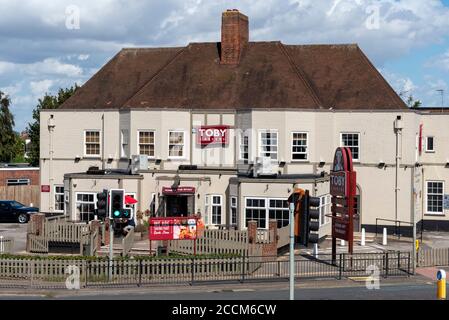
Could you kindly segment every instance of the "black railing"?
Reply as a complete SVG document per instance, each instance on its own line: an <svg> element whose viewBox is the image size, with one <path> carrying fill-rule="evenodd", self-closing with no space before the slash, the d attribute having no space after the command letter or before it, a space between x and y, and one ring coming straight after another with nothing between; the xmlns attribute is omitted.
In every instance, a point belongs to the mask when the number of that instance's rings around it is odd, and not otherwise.
<svg viewBox="0 0 449 320"><path fill-rule="evenodd" d="M259 257L249 256L211 259L191 258L185 259L171 258L152 260L125 260L113 261L112 265L104 261L71 261L70 265L78 266L80 277L80 286L85 288L94 287L123 286L123 287L167 284L190 285L223 282L235 282L239 283L265 281L287 281L289 277L289 261L287 256ZM295 278L300 279L340 279L354 277L374 277L407 276L411 274L410 252L391 251L376 253L359 253L351 255L342 253L333 260L332 255L322 254L317 256L305 255L297 255L294 260L295 266ZM61 266L52 266L51 260L37 263L30 262L32 272L21 275L34 288L64 288L67 275L62 271ZM0 260L0 288L7 282L9 286L14 286L15 281L7 281L12 276L2 274L1 266L6 261ZM6 264L11 268L10 262Z"/></svg>

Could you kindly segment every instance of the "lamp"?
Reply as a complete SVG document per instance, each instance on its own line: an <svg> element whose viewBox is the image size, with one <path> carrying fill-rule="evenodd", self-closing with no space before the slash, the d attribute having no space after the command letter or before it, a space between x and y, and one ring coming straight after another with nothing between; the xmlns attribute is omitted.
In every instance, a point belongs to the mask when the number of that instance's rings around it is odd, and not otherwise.
<svg viewBox="0 0 449 320"><path fill-rule="evenodd" d="M380 169L385 168L386 165L385 162L381 161L378 163L378 168Z"/></svg>
<svg viewBox="0 0 449 320"><path fill-rule="evenodd" d="M75 160L76 163L80 161L81 159L82 158L78 155L76 155L74 160Z"/></svg>
<svg viewBox="0 0 449 320"><path fill-rule="evenodd" d="M280 169L281 168L284 168L286 164L286 162L285 161L281 161L279 164Z"/></svg>
<svg viewBox="0 0 449 320"><path fill-rule="evenodd" d="M320 160L319 165L320 168L324 167L325 163L325 161L321 161Z"/></svg>

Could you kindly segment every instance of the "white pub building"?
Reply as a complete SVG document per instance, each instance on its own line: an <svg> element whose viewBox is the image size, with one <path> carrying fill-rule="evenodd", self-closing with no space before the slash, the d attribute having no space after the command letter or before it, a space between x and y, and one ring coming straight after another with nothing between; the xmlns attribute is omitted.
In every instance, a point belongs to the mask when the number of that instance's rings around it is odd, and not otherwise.
<svg viewBox="0 0 449 320"><path fill-rule="evenodd" d="M41 133L40 160L42 189L41 212L64 212L74 220L87 222L95 215L96 193L104 189L121 188L138 200L135 208L159 216L179 216L200 213L210 228L227 227L246 228L248 220L257 220L259 228L268 228L269 219L276 219L280 227L288 224L287 199L295 187L311 190L310 194L321 197L321 237L330 232L329 174L336 148L342 145L351 149L357 174L357 205L356 232L363 226L372 231L378 218L408 222L415 220L429 230L449 230L447 181L449 177L449 111L437 109L409 109L380 74L357 45L286 45L280 42L249 42L248 18L236 10L223 12L221 43L191 43L184 47L123 49L115 56L58 109L41 111ZM378 219L379 225L391 224Z"/></svg>

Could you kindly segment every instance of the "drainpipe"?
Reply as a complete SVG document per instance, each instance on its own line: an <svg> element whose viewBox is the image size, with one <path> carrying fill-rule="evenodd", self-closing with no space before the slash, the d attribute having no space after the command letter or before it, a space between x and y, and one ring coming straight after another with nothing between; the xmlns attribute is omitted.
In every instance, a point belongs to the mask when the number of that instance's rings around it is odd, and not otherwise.
<svg viewBox="0 0 449 320"><path fill-rule="evenodd" d="M399 136L402 135L403 124L402 121L401 116L397 116L395 123L396 146L395 168L395 219L397 222L398 218L398 191L399 193L398 181L399 167L401 159L401 152L399 144Z"/></svg>
<svg viewBox="0 0 449 320"><path fill-rule="evenodd" d="M50 114L50 117L48 121L49 139L49 181L50 187L49 206L49 211L53 213L53 207L52 203L53 195L53 188L54 180L52 167L53 165L53 152L54 154L53 145L53 131L55 126L54 121L54 116Z"/></svg>

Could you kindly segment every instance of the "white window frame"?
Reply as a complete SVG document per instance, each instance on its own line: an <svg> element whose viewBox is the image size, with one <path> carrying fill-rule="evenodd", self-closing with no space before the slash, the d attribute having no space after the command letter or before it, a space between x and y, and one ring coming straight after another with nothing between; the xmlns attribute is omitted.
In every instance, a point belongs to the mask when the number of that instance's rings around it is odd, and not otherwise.
<svg viewBox="0 0 449 320"><path fill-rule="evenodd" d="M340 147L346 147L350 148L350 146L349 146L345 146L343 143L343 135L357 135L358 137L358 146L357 144L358 152L358 158L354 158L354 154L353 157L353 161L356 162L360 162L361 154L361 136L360 132L341 132L340 135ZM351 146L351 147L355 147L353 146ZM352 153L352 150L351 151Z"/></svg>
<svg viewBox="0 0 449 320"><path fill-rule="evenodd" d="M425 193L426 191L425 204L425 209L426 215L443 216L445 215L444 210L445 212L444 205L445 183L444 181L434 180L427 180L426 183L426 188ZM428 211L428 198L429 194L428 190L429 188L429 183L441 183L442 185L442 194L441 192L442 200L442 211L440 212ZM429 195L439 195L441 194L432 193Z"/></svg>
<svg viewBox="0 0 449 320"><path fill-rule="evenodd" d="M435 137L433 136L426 136L426 140L425 151L427 153L435 153ZM429 144L428 142L429 138L432 138L433 142L432 143L432 147L434 148L430 149L428 148Z"/></svg>
<svg viewBox="0 0 449 320"><path fill-rule="evenodd" d="M269 221L272 220L270 217L269 213L270 209L273 210L278 210L289 211L289 208L281 208L271 207L270 205L270 201L273 200L287 201L289 199L287 198L266 198L266 211L267 225L266 229L270 228L269 227ZM276 219L275 219L276 221L278 220ZM246 215L245 216L246 218Z"/></svg>
<svg viewBox="0 0 449 320"><path fill-rule="evenodd" d="M259 153L258 153L260 157L265 157L263 149L262 140L262 134L264 133L268 133L272 134L276 133L276 145L272 145L272 147L276 146L276 152L270 151L269 152L271 161L273 162L277 162L279 158L279 131L276 129L261 129L258 131L259 149ZM272 154L276 154L276 158L274 160L271 156Z"/></svg>
<svg viewBox="0 0 449 320"><path fill-rule="evenodd" d="M323 195L319 196L320 200L319 212L320 214L320 220L319 218L320 227L329 224L331 221L331 217L330 219L327 215L331 214L331 200L332 198L330 194L325 194L327 195Z"/></svg>
<svg viewBox="0 0 449 320"><path fill-rule="evenodd" d="M229 220L231 225L237 225L238 217L238 197L234 196L231 196L230 199L230 220ZM233 221L233 210L235 210L235 221ZM235 203L232 202L236 201L235 202Z"/></svg>
<svg viewBox="0 0 449 320"><path fill-rule="evenodd" d="M100 158L102 153L102 134L101 130L95 129L87 129L89 130L84 130L84 156L90 158ZM87 145L86 136L87 132L98 132L99 134L99 153L97 154L87 154Z"/></svg>
<svg viewBox="0 0 449 320"><path fill-rule="evenodd" d="M168 155L168 159L186 159L186 131L184 130L178 130L174 129L168 131L168 136L167 134L168 139L167 144L168 142L168 150L167 148ZM182 133L183 135L183 142L182 147L183 145L182 151L183 149L182 156L170 156L170 144L171 146L170 139L170 133ZM176 144L174 145L178 145L180 144Z"/></svg>
<svg viewBox="0 0 449 320"><path fill-rule="evenodd" d="M127 129L122 129L120 132L121 147L120 154L121 158L128 158L129 156L129 139L130 141L129 130ZM127 139L125 142L125 136L124 132L128 133L127 134Z"/></svg>
<svg viewBox="0 0 449 320"><path fill-rule="evenodd" d="M144 129L140 130L137 130L137 148L139 156L144 154L141 154L140 145L140 133L143 132L148 132L148 133L152 132L153 134L153 155L147 155L148 157L148 159L153 159L155 158L156 150L156 131L153 129ZM151 145L151 143L147 143L149 144L144 144L147 145Z"/></svg>
<svg viewBox="0 0 449 320"><path fill-rule="evenodd" d="M294 162L308 162L309 160L309 133L305 131L292 131L291 134L291 161ZM293 141L294 143L294 134L305 134L306 136L306 145L305 143L306 152L294 152L293 150L294 146ZM293 155L295 154L305 154L305 159L294 159Z"/></svg>
<svg viewBox="0 0 449 320"><path fill-rule="evenodd" d="M96 193L90 192L76 192L75 194L75 198L76 214L80 214L79 215L77 220L82 221L81 218L81 213L79 209L78 211L78 203L94 204L94 210L97 209L96 200ZM93 202L89 202L79 201L78 199L78 195L92 195L93 197ZM95 210L94 213L95 215Z"/></svg>
<svg viewBox="0 0 449 320"><path fill-rule="evenodd" d="M210 195L208 194L206 195L205 196L205 208L204 213L205 211L204 217L204 221L205 225L210 225L210 218L209 214L210 202Z"/></svg>
<svg viewBox="0 0 449 320"><path fill-rule="evenodd" d="M249 132L245 131L241 131L240 133L239 140L239 160L241 161L248 162L249 164L250 152L250 139ZM247 141L247 146L246 144L247 149L247 153L248 157L246 159L244 156L245 153L243 148L245 147L244 141L246 137Z"/></svg>
<svg viewBox="0 0 449 320"><path fill-rule="evenodd" d="M222 195L212 194L210 196L210 218L211 216L210 225L216 226L214 225L222 225L223 223L223 197ZM213 210L214 212L214 207L220 207L220 221L217 222L219 223L214 223L214 217ZM220 199L219 205L214 203L214 198L216 197Z"/></svg>
<svg viewBox="0 0 449 320"><path fill-rule="evenodd" d="M53 186L54 190L54 208L57 208L56 207L56 199L57 195L62 195L62 202L65 209L66 202L65 204L65 196L64 185L62 184L57 184ZM56 191L58 187L62 187L63 188L63 192L61 193ZM64 212L64 208L63 210L57 210L55 209L54 212Z"/></svg>
<svg viewBox="0 0 449 320"><path fill-rule="evenodd" d="M6 186L18 186L29 185L31 184L31 180L28 178L10 178L6 179ZM26 184L22 183L20 182L26 182ZM10 184L11 183L13 184Z"/></svg>
<svg viewBox="0 0 449 320"><path fill-rule="evenodd" d="M243 217L244 221L244 227L246 230L248 226L247 223L246 209L261 209L263 208L265 211L265 219L266 223L265 224L265 228L257 228L260 229L267 230L269 226L269 221L268 212L267 207L268 209L268 198L262 197L257 197L247 196L249 197L244 197L244 213ZM264 200L265 202L265 207L252 207L253 206L248 207L247 204L247 199L256 200Z"/></svg>

